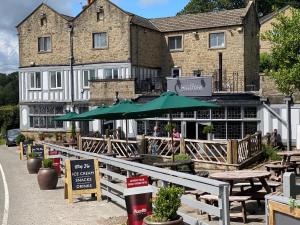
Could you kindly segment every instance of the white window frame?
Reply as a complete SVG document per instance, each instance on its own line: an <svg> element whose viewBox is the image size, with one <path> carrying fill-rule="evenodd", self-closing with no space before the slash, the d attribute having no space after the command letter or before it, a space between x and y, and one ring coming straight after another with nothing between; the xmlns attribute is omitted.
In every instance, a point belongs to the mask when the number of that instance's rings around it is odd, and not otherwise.
<svg viewBox="0 0 300 225"><path fill-rule="evenodd" d="M63 85L63 79L62 72L60 71L49 71L49 76L50 80L49 84L50 82L50 89L62 89ZM52 87L52 74L55 73L55 87ZM60 73L61 81L60 79L61 83L60 81L61 86L58 86L58 74Z"/></svg>
<svg viewBox="0 0 300 225"><path fill-rule="evenodd" d="M45 53L50 52L52 51L52 47L51 36L44 36L42 37L38 37L38 52L41 53ZM45 49L45 39L46 39L49 38L49 46L46 46L50 48L49 49ZM42 41L42 45L40 45L40 41ZM40 46L44 46L43 47L41 50Z"/></svg>
<svg viewBox="0 0 300 225"><path fill-rule="evenodd" d="M42 73L40 72L29 72L30 88L30 90L41 90L42 86ZM37 87L37 73L39 73L40 79L40 84L39 86L41 87ZM33 78L33 82L34 86L33 84L34 87L32 87L32 80Z"/></svg>
<svg viewBox="0 0 300 225"><path fill-rule="evenodd" d="M211 49L222 49L226 48L226 38L225 31L219 31L217 32L212 32L208 34L208 48ZM211 35L215 35L218 34L223 34L224 40L224 46L216 45L218 46L211 46Z"/></svg>
<svg viewBox="0 0 300 225"><path fill-rule="evenodd" d="M184 44L184 36L182 35L169 35L171 36L167 36L168 48L170 52L183 51L184 47L183 48ZM170 45L169 41L170 43L170 38L175 38L177 37L181 37L181 48L176 48L176 47L175 45L175 49L170 49Z"/></svg>
<svg viewBox="0 0 300 225"><path fill-rule="evenodd" d="M90 84L89 80L91 80L91 71L94 71L94 76L96 76L96 70L94 69L86 69L82 71L82 78L83 88L90 88ZM85 72L87 72L88 78L87 77L88 81L88 85L85 85L85 75L86 77L85 73L86 74Z"/></svg>
<svg viewBox="0 0 300 225"><path fill-rule="evenodd" d="M173 75L175 70L179 70L179 77L181 77L182 72L182 68L180 67L175 67L171 68L171 77L175 77Z"/></svg>
<svg viewBox="0 0 300 225"><path fill-rule="evenodd" d="M95 49L108 49L108 32L94 32L96 33L92 33L92 48ZM106 46L102 46L98 47L95 46L95 36L98 35L102 35L100 34L105 34L106 36Z"/></svg>
<svg viewBox="0 0 300 225"><path fill-rule="evenodd" d="M104 68L103 71L103 79L108 80L113 80L120 79L120 72L119 68ZM112 77L110 78L106 78L105 75L105 70L111 70L112 74ZM114 71L115 69L118 73L117 78L114 77Z"/></svg>

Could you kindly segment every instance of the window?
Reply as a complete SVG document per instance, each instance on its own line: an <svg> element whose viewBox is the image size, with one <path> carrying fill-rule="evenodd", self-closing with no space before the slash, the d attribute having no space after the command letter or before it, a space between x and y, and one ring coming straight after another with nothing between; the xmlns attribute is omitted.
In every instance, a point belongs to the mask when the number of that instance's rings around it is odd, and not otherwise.
<svg viewBox="0 0 300 225"><path fill-rule="evenodd" d="M104 73L104 79L118 79L118 71L119 73L118 69L114 68L110 69L104 69L103 75Z"/></svg>
<svg viewBox="0 0 300 225"><path fill-rule="evenodd" d="M137 134L140 135L144 134L145 132L145 121L137 121Z"/></svg>
<svg viewBox="0 0 300 225"><path fill-rule="evenodd" d="M225 119L225 108L215 108L217 109L212 109L211 115L212 113L212 119Z"/></svg>
<svg viewBox="0 0 300 225"><path fill-rule="evenodd" d="M181 68L172 68L171 73L173 74L171 74L173 78L181 76Z"/></svg>
<svg viewBox="0 0 300 225"><path fill-rule="evenodd" d="M257 108L255 107L245 107L244 110L244 118L256 118L257 116Z"/></svg>
<svg viewBox="0 0 300 225"><path fill-rule="evenodd" d="M247 135L252 135L257 132L257 122L244 122L244 137Z"/></svg>
<svg viewBox="0 0 300 225"><path fill-rule="evenodd" d="M213 33L209 34L209 48L224 48L225 46L225 36L224 32L219 32L221 33Z"/></svg>
<svg viewBox="0 0 300 225"><path fill-rule="evenodd" d="M227 138L230 139L241 139L241 122L228 122L227 125Z"/></svg>
<svg viewBox="0 0 300 225"><path fill-rule="evenodd" d="M61 72L56 71L55 73L55 71L51 71L50 74L50 82L51 86L50 87L54 89L57 88L62 88L62 79Z"/></svg>
<svg viewBox="0 0 300 225"><path fill-rule="evenodd" d="M30 88L33 89L40 89L41 87L41 73L39 72L34 72L30 73Z"/></svg>
<svg viewBox="0 0 300 225"><path fill-rule="evenodd" d="M183 49L182 44L182 36L171 36L173 37L168 37L168 46L170 51L182 50Z"/></svg>
<svg viewBox="0 0 300 225"><path fill-rule="evenodd" d="M104 11L103 6L97 6L97 21L105 20L104 19Z"/></svg>
<svg viewBox="0 0 300 225"><path fill-rule="evenodd" d="M47 24L47 19L45 15L44 18L43 16L40 20L41 24L41 26L43 26Z"/></svg>
<svg viewBox="0 0 300 225"><path fill-rule="evenodd" d="M190 112L184 112L183 114L183 118L194 118L195 116L195 115L194 111Z"/></svg>
<svg viewBox="0 0 300 225"><path fill-rule="evenodd" d="M41 52L50 52L51 50L51 41L50 37L42 37L38 38L38 51Z"/></svg>
<svg viewBox="0 0 300 225"><path fill-rule="evenodd" d="M105 32L101 32L103 33L94 33L93 36L93 48L97 49L106 48L108 47L107 42L107 33Z"/></svg>
<svg viewBox="0 0 300 225"><path fill-rule="evenodd" d="M239 107L228 107L227 110L227 118L230 119L241 119L241 108Z"/></svg>
<svg viewBox="0 0 300 225"><path fill-rule="evenodd" d="M226 122L213 122L214 132L213 131L214 137L214 139L226 139Z"/></svg>
<svg viewBox="0 0 300 225"><path fill-rule="evenodd" d="M95 78L95 70L84 70L83 73L83 86L84 88L88 88L89 86L89 80L94 80Z"/></svg>
<svg viewBox="0 0 300 225"><path fill-rule="evenodd" d="M29 115L30 127L33 128L63 128L63 122L61 121L55 121L54 118L58 116L63 115L63 109L64 109L63 105L35 105L29 107Z"/></svg>
<svg viewBox="0 0 300 225"><path fill-rule="evenodd" d="M210 110L208 109L201 109L198 111L197 112L196 116L197 114L197 119L210 119Z"/></svg>

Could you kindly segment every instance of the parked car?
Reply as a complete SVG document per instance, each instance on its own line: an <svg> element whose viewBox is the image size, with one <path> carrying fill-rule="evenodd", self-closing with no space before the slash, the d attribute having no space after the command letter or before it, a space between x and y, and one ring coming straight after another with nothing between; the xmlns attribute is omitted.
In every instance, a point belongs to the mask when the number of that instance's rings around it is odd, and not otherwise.
<svg viewBox="0 0 300 225"><path fill-rule="evenodd" d="M16 144L16 139L17 137L20 133L20 129L10 129L12 130L7 130L6 139L6 144L8 147L11 146L15 146Z"/></svg>

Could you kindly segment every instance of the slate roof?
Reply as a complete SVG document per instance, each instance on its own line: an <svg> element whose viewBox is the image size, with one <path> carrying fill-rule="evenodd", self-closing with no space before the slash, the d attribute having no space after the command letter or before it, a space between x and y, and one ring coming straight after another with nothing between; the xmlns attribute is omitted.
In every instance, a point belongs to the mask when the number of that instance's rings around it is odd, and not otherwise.
<svg viewBox="0 0 300 225"><path fill-rule="evenodd" d="M222 27L238 25L243 25L243 19L246 15L248 8L240 8L242 9L226 10L222 11L205 13L189 14L171 17L152 19L149 20L159 31L164 32L180 31L187 30L201 29L217 27Z"/></svg>
<svg viewBox="0 0 300 225"><path fill-rule="evenodd" d="M140 26L143 27L150 29L159 31L157 27L148 19L135 15L132 14L132 16L133 16L131 21L132 23Z"/></svg>
<svg viewBox="0 0 300 225"><path fill-rule="evenodd" d="M276 16L280 13L283 12L288 9L292 7L289 5L288 5L284 7L279 10L266 15L260 18L260 24L262 24L268 21Z"/></svg>

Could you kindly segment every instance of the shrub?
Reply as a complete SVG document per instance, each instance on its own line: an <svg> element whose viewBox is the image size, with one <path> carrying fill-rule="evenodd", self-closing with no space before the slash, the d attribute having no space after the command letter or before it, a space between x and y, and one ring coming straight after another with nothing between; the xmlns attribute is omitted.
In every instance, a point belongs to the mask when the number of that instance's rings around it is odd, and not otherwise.
<svg viewBox="0 0 300 225"><path fill-rule="evenodd" d="M37 158L38 156L38 154L34 152L32 152L28 154L28 158L31 159Z"/></svg>
<svg viewBox="0 0 300 225"><path fill-rule="evenodd" d="M211 123L210 125L206 125L203 129L202 133L205 134L212 133L214 129L213 125Z"/></svg>
<svg viewBox="0 0 300 225"><path fill-rule="evenodd" d="M166 132L171 133L172 132L175 127L176 129L176 124L172 123L167 123L169 124L166 124L164 129L165 129Z"/></svg>
<svg viewBox="0 0 300 225"><path fill-rule="evenodd" d="M42 162L43 169L44 168L52 168L53 162L51 159L44 159Z"/></svg>
<svg viewBox="0 0 300 225"><path fill-rule="evenodd" d="M269 145L264 145L262 146L263 148L263 152L265 159L271 160L275 161L280 160L283 158L276 153L280 151L279 150Z"/></svg>
<svg viewBox="0 0 300 225"><path fill-rule="evenodd" d="M186 154L178 154L174 156L175 161L176 161L191 160L190 156Z"/></svg>
<svg viewBox="0 0 300 225"><path fill-rule="evenodd" d="M154 202L154 206L153 215L151 219L156 222L163 222L176 220L178 216L177 213L178 208L181 206L181 201L180 199L183 193L183 189L178 187L172 186L168 187L162 187L157 194L157 198Z"/></svg>
<svg viewBox="0 0 300 225"><path fill-rule="evenodd" d="M19 134L16 139L16 144L18 145L22 142L24 142L26 138L23 134Z"/></svg>

